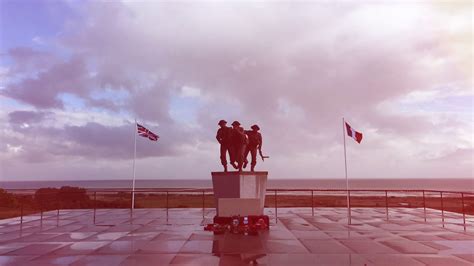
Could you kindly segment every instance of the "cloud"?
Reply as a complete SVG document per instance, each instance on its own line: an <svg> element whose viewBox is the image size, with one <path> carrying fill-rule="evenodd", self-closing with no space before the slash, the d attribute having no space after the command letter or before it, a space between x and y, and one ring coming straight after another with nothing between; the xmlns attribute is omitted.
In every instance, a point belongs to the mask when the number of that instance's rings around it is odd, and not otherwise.
<svg viewBox="0 0 474 266"><path fill-rule="evenodd" d="M92 84L87 72L86 64L81 58L75 58L55 65L43 72L38 73L36 77L28 77L8 85L4 90L0 91L3 95L41 109L54 108L63 108L63 102L58 99L59 94L66 92L71 92L80 96L86 95Z"/></svg>
<svg viewBox="0 0 474 266"><path fill-rule="evenodd" d="M40 125L31 125L27 127L13 127L13 132L7 136L5 145L22 146L21 152L13 152L11 156L25 159L32 162L42 162L56 158L83 158L91 160L99 158L106 158L112 160L120 160L133 158L133 148L135 128L133 123L128 123L118 126L105 126L94 122L90 122L80 126L72 125L67 125L62 128L44 127ZM196 141L188 132L184 132L180 129L176 127L168 127L163 129L159 128L149 128L153 131L160 135L161 139L166 141L153 142L141 137L137 137L137 158L157 157L168 156L174 156L182 154L188 145L193 145ZM21 113L16 112L13 116L20 123L25 124L25 121L41 114L35 113L28 113L27 119L24 119L26 113ZM24 116L18 120L19 115Z"/></svg>
<svg viewBox="0 0 474 266"><path fill-rule="evenodd" d="M49 115L53 113L49 112L45 112L27 111L13 111L15 112L10 112L8 115L10 124L22 124L39 123L46 118Z"/></svg>
<svg viewBox="0 0 474 266"><path fill-rule="evenodd" d="M434 101L456 94L460 97L472 97L472 75L465 70L467 52L460 48L473 41L462 36L470 36L470 13L455 9L456 16L432 4L284 3L212 3L146 2L102 3L91 2L76 9L82 15L68 21L55 42L68 52L67 56L40 52L29 48L13 49L8 53L14 63L15 75L0 93L36 109L31 121L41 121L45 117L35 116L45 112L74 112L72 103L59 96L67 92L81 100L88 111L123 118L123 123L108 124L83 117L80 123L70 124L62 118L57 119L58 126L15 129L28 136L37 135L44 139L36 147L36 153L25 145L22 154L49 154L65 158L99 158L113 162L130 158L131 121L135 118L159 130L162 137L157 145L140 146L142 159L167 156L177 160L171 167L184 159L202 163L202 156L219 164L212 152L217 144L213 140L218 119L239 120L247 127L257 122L263 130L266 151L276 163L266 162L268 167L283 176L294 173L303 176L316 172L320 175L338 176L340 164L338 160L342 146L342 116L365 135L364 143L358 147L367 165L377 164L377 171L386 167L401 175L430 173L430 164L421 160L436 154L440 156L466 145L465 132L472 129L465 124L466 114L458 111L441 123L448 111L435 107ZM355 166L355 174L361 176L379 176L369 167ZM20 124L21 114L9 119L11 125ZM472 168L464 166L459 172L472 172ZM406 171L397 171L400 164L408 166ZM422 104L436 109L422 111ZM56 144L48 151L49 142Z"/></svg>
<svg viewBox="0 0 474 266"><path fill-rule="evenodd" d="M30 72L36 73L36 72L44 70L50 67L56 63L58 63L58 57L50 52L42 51L34 49L30 47L15 47L10 49L4 54L1 56L6 59L13 60L14 64L11 71L15 73L22 74Z"/></svg>
<svg viewBox="0 0 474 266"><path fill-rule="evenodd" d="M471 164L474 160L474 149L472 148L459 148L449 153L436 158L430 159L430 160L435 162L438 163L443 163L455 161L459 164Z"/></svg>

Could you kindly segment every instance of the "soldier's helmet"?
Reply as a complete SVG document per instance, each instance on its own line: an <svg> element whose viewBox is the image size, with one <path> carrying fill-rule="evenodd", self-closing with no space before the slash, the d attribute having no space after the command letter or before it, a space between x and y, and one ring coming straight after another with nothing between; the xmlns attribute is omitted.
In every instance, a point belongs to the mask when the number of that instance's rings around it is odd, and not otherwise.
<svg viewBox="0 0 474 266"><path fill-rule="evenodd" d="M260 130L259 126L255 124L251 126L251 129L258 130L256 131Z"/></svg>
<svg viewBox="0 0 474 266"><path fill-rule="evenodd" d="M239 121L234 121L232 124L232 126L240 126L241 125Z"/></svg>
<svg viewBox="0 0 474 266"><path fill-rule="evenodd" d="M227 121L223 120L221 120L218 122L218 126L219 125L227 124Z"/></svg>

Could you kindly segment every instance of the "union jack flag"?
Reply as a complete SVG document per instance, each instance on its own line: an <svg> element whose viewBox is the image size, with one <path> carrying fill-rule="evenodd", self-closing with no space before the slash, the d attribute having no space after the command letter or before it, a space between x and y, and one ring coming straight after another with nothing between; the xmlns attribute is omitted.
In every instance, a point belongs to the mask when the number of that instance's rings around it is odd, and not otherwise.
<svg viewBox="0 0 474 266"><path fill-rule="evenodd" d="M157 141L159 137L159 136L155 134L143 126L137 123L137 127L138 135L149 139L152 141Z"/></svg>

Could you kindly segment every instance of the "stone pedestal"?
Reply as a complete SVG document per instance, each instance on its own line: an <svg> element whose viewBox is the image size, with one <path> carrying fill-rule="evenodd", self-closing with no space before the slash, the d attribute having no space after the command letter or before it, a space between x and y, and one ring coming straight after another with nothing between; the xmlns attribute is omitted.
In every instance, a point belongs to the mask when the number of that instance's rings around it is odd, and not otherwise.
<svg viewBox="0 0 474 266"><path fill-rule="evenodd" d="M242 216L257 215L263 215L265 196L268 172L245 172L211 172L217 213L217 216L225 217L238 215Z"/></svg>

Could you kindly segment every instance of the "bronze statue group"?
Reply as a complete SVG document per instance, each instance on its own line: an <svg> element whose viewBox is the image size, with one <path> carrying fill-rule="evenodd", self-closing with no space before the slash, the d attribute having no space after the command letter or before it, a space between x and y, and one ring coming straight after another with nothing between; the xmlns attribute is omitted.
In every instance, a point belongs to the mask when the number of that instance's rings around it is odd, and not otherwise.
<svg viewBox="0 0 474 266"><path fill-rule="evenodd" d="M250 152L251 156L251 171L253 172L256 166L257 154L257 149L263 159L268 157L263 156L262 151L262 135L258 132L260 129L258 125L252 125L250 130L244 130L239 121L234 121L231 128L226 126L227 122L224 120L220 120L218 124L220 127L217 132L216 138L220 145L220 159L226 173L227 171L227 153L229 153L230 163L233 167L241 172L243 167L245 169L248 163L247 157Z"/></svg>

